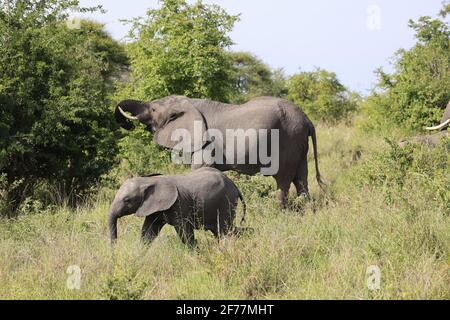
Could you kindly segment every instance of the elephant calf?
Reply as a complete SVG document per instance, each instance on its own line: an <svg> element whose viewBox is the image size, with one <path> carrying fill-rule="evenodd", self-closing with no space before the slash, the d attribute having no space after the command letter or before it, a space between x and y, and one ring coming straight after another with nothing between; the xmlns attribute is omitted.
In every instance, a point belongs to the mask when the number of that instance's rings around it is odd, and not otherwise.
<svg viewBox="0 0 450 320"><path fill-rule="evenodd" d="M184 243L195 247L194 230L203 226L207 230L211 230L216 237L234 230L233 223L235 216L238 197L242 201L244 209L243 221L245 217L245 203L240 191L232 181L217 169L211 168L202 168L187 174L168 176L155 175L146 177L137 177L126 180L118 191L111 206L109 216L109 229L112 244L117 240L117 222L118 218L135 213L138 217L145 217L141 235L143 240L150 242L157 236L165 224L173 225Z"/></svg>

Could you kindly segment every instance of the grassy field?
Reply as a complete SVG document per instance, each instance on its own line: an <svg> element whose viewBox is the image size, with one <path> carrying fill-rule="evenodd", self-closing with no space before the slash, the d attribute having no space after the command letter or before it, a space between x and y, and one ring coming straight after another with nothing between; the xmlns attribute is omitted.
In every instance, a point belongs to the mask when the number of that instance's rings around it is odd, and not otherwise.
<svg viewBox="0 0 450 320"><path fill-rule="evenodd" d="M319 190L314 178L315 172L310 160L310 186L314 200L307 203L291 194L289 210L279 211L273 178L241 176L237 181L247 198L248 212L247 225L254 228L255 232L238 237L227 237L218 242L208 233L198 230L199 247L196 251L183 247L171 226L166 226L153 245L145 246L138 241L142 220L135 217L124 218L119 223L119 241L113 256L109 245L106 218L113 191L103 190L96 200L75 211L63 208L37 214L23 215L14 220L0 220L0 299L267 299L418 299L450 298L450 211L448 142L433 150L423 146L411 147L401 150L389 146L382 133L373 136L355 128L340 125L336 127L318 127L319 157L322 174L329 184L326 194ZM68 278L67 269L71 264L81 267L81 289L71 291L66 284ZM369 290L367 268L376 265L381 273L379 290Z"/></svg>

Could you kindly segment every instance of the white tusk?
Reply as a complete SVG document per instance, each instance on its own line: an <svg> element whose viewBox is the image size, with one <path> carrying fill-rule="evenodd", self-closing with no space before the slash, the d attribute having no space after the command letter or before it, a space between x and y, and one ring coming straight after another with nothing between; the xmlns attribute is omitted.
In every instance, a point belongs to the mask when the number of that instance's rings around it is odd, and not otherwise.
<svg viewBox="0 0 450 320"><path fill-rule="evenodd" d="M443 128L449 124L450 124L450 119L447 119L446 121L439 125L434 127L426 127L425 129L430 131L434 130L438 130Z"/></svg>
<svg viewBox="0 0 450 320"><path fill-rule="evenodd" d="M122 115L126 118L130 120L138 120L138 118L134 116L127 115L122 109L120 106L118 108Z"/></svg>

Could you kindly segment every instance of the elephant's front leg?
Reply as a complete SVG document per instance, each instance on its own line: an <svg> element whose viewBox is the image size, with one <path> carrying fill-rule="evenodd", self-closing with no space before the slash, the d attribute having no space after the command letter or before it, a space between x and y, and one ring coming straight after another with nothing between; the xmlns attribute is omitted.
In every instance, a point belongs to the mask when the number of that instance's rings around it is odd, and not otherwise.
<svg viewBox="0 0 450 320"><path fill-rule="evenodd" d="M175 227L177 233L181 239L183 243L190 246L191 247L196 247L196 242L194 234L194 227L192 223L190 221L186 220L182 220L177 223L176 223L174 227Z"/></svg>
<svg viewBox="0 0 450 320"><path fill-rule="evenodd" d="M146 217L142 228L141 235L142 240L146 243L151 243L158 235L163 227L166 223L162 215L160 214L154 214Z"/></svg>
<svg viewBox="0 0 450 320"><path fill-rule="evenodd" d="M306 198L306 199L310 200L310 196L308 188L308 166L306 154L305 156L301 158L299 168L293 181L297 191L297 196L302 196L303 194Z"/></svg>
<svg viewBox="0 0 450 320"><path fill-rule="evenodd" d="M289 192L289 184L287 183L283 184L279 184L278 187L280 191L278 196L280 204L281 209L287 209L288 198Z"/></svg>

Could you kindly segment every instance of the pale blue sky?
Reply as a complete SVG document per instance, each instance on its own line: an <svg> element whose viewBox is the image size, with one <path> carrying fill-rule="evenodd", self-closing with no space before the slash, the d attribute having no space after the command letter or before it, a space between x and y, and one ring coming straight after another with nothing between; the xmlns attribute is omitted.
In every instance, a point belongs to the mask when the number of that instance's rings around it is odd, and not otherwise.
<svg viewBox="0 0 450 320"><path fill-rule="evenodd" d="M407 26L409 18L415 19L424 15L436 16L441 7L442 0L316 0L312 1L296 0L207 0L203 2L218 4L231 14L241 13L241 21L236 24L231 36L235 44L232 49L253 52L273 68L284 68L288 76L300 70L308 71L317 66L336 72L339 78L347 87L366 94L376 80L374 70L381 66L389 71L389 60L399 48L410 48L414 43L413 33ZM146 9L158 7L158 0L81 0L81 4L87 6L101 3L107 11L105 15L95 14L91 17L98 21L106 23L106 29L118 40L123 39L130 27L121 24L118 20L145 15Z"/></svg>

